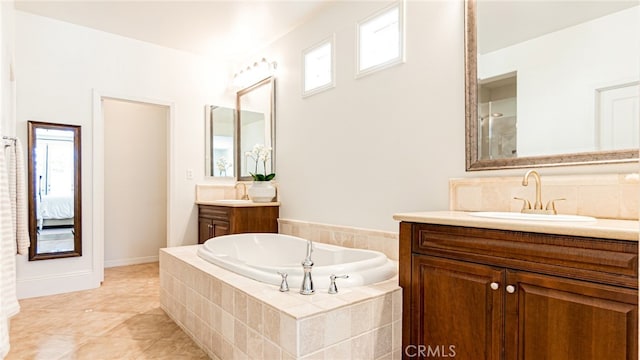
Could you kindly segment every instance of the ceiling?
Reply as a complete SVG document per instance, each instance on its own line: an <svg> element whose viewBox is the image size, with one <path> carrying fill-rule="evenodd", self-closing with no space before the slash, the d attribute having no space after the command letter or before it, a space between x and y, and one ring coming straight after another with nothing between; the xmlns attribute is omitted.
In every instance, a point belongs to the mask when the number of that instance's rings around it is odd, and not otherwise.
<svg viewBox="0 0 640 360"><path fill-rule="evenodd" d="M213 56L222 61L240 60L287 33L312 17L323 8L335 0L163 0L159 1L147 0L69 0L65 1L47 0L15 0L16 9L167 47L207 56ZM638 0L535 0L478 0L478 44L480 53L485 53L629 7L638 5Z"/></svg>
<svg viewBox="0 0 640 360"><path fill-rule="evenodd" d="M287 33L310 18L332 0L218 0L196 1L177 0L167 1L127 1L119 0L97 1L91 0L53 1L15 0L15 9L140 40L201 55L221 57L228 61L241 58L266 45Z"/></svg>

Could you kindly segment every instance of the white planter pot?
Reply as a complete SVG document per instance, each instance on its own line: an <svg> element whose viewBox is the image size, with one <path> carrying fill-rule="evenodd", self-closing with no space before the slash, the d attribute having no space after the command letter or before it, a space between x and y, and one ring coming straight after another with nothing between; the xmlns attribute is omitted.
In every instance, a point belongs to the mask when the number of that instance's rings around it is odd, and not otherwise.
<svg viewBox="0 0 640 360"><path fill-rule="evenodd" d="M269 202L273 201L276 195L276 190L270 181L254 181L248 190L248 194L251 200L255 202Z"/></svg>

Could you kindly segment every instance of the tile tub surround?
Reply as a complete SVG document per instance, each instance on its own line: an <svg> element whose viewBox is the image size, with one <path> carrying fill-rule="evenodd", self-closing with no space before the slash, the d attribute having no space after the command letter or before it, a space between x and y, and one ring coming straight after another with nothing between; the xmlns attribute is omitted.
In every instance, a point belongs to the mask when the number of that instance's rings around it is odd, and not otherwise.
<svg viewBox="0 0 640 360"><path fill-rule="evenodd" d="M294 289L287 293L278 292L278 286L260 283L225 270L198 257L196 253L198 245L160 249L160 265L161 307L212 358L235 359L401 359L401 319L402 297L397 278L369 286L341 289L338 295L328 295L325 289L317 289L316 295L302 296Z"/></svg>
<svg viewBox="0 0 640 360"><path fill-rule="evenodd" d="M572 214L589 216L600 218L638 220L640 204L640 177L636 174L602 174L580 175L565 175L561 176L545 175L544 169L539 169L542 181L542 199L544 207L550 199L566 198L566 200L556 202L556 207L559 214ZM535 182L531 178L527 187L522 186L523 175L515 177L495 177L450 179L449 183L450 199L450 210L459 211L511 211L518 212L522 207L522 201L513 199L519 197L529 199L533 205L535 197ZM527 171L523 168L522 175Z"/></svg>
<svg viewBox="0 0 640 360"><path fill-rule="evenodd" d="M279 227L279 233L298 237L311 240L315 242L323 243L351 248L366 249L378 251L383 253L391 260L398 261L399 255L399 241L397 232L390 232L324 224L287 219L278 219Z"/></svg>

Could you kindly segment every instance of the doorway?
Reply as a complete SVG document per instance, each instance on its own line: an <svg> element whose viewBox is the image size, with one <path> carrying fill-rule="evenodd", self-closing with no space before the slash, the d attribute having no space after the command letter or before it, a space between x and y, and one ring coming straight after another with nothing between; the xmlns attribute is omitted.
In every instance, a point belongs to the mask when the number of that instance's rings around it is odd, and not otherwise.
<svg viewBox="0 0 640 360"><path fill-rule="evenodd" d="M170 113L170 106L111 98L101 98L104 123L104 267L121 266L158 261L158 250L167 246L168 170L168 133Z"/></svg>

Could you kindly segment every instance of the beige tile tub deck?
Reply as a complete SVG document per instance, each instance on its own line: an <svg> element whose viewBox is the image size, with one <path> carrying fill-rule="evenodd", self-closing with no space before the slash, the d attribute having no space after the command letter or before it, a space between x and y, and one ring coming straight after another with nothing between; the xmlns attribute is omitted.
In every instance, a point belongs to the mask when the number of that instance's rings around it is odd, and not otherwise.
<svg viewBox="0 0 640 360"><path fill-rule="evenodd" d="M161 306L210 356L225 359L360 359L399 358L400 353L402 296L396 278L369 286L341 289L338 295L330 295L320 289L314 296L299 295L294 289L287 293L278 292L278 286L260 283L225 270L197 257L197 245L163 249L160 254ZM207 284L209 289L216 287L218 282L223 290L221 296L215 298L206 292ZM187 303L202 304L191 308Z"/></svg>

